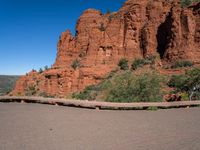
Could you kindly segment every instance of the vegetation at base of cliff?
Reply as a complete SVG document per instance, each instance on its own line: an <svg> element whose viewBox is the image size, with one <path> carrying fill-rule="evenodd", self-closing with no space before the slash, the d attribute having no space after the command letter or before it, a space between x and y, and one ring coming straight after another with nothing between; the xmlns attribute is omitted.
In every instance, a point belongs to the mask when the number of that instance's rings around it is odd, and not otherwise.
<svg viewBox="0 0 200 150"><path fill-rule="evenodd" d="M55 95L52 95L45 92L39 92L39 89L34 85L30 86L25 90L25 96L37 96L47 98L55 98ZM21 95L19 92L19 97Z"/></svg>
<svg viewBox="0 0 200 150"><path fill-rule="evenodd" d="M150 106L152 107L148 107L147 110L150 111L157 111L158 109L158 107L154 106Z"/></svg>
<svg viewBox="0 0 200 150"><path fill-rule="evenodd" d="M36 86L32 85L33 86L29 86L25 91L25 96L32 96L36 95L37 91Z"/></svg>
<svg viewBox="0 0 200 150"><path fill-rule="evenodd" d="M118 66L119 66L121 70L128 70L129 68L128 64L128 60L124 58L120 59L120 60L118 64Z"/></svg>
<svg viewBox="0 0 200 150"><path fill-rule="evenodd" d="M191 5L192 3L196 2L200 2L200 0L181 0L181 6L183 7L187 7Z"/></svg>
<svg viewBox="0 0 200 150"><path fill-rule="evenodd" d="M186 73L182 75L173 75L169 81L168 84L169 87L171 87L175 88L175 93L182 92L180 93L185 93L184 96L185 100L186 99L188 95L188 99L196 99L194 100L200 99L200 68L193 68L193 69L186 71Z"/></svg>
<svg viewBox="0 0 200 150"><path fill-rule="evenodd" d="M115 74L103 81L99 84L95 86L90 86L86 88L82 92L73 94L72 97L76 99L87 100L93 100L100 99L104 101L113 102L149 102L162 101L163 94L161 90L161 81L162 83L163 79L161 76L154 72L150 72L139 75L134 75L133 72L129 71L124 71L116 73Z"/></svg>
<svg viewBox="0 0 200 150"><path fill-rule="evenodd" d="M107 78L100 83L96 85L92 85L87 87L82 91L77 93L73 93L72 96L72 98L76 99L85 100L93 100L100 99L105 100L105 96L107 92L107 90L111 88L112 84L111 84L114 77L116 76L117 72L118 71L112 71L107 77Z"/></svg>
<svg viewBox="0 0 200 150"><path fill-rule="evenodd" d="M131 69L133 70L137 70L139 68L143 67L145 65L151 64L149 65L155 64L155 62L156 56L152 55L150 56L149 56L143 59L135 59L131 65Z"/></svg>
<svg viewBox="0 0 200 150"><path fill-rule="evenodd" d="M92 85L87 87L85 89L79 93L74 93L72 94L72 98L83 100L95 100L97 95L96 90L97 92L97 87L96 87Z"/></svg>
<svg viewBox="0 0 200 150"><path fill-rule="evenodd" d="M192 67L193 66L193 62L186 60L178 60L180 61L176 61L171 67L173 69L187 67Z"/></svg>
<svg viewBox="0 0 200 150"><path fill-rule="evenodd" d="M149 55L151 56L146 56L146 57L141 59L139 58L134 60L131 65L131 70L138 70L136 69L141 68L146 65L155 65L155 62L157 58L155 55ZM121 58L118 64L118 66L119 66L121 70L129 70L129 61L125 58Z"/></svg>
<svg viewBox="0 0 200 150"><path fill-rule="evenodd" d="M165 82L163 77L157 73L156 72L155 70L147 72L137 75L136 76L135 71L139 68L144 66L145 65L150 65L152 70L154 64L155 66L156 56L151 55L153 56L148 56L144 59L138 59L134 60L132 64L130 70L129 67L128 60L124 58L121 59L118 64L120 70L111 72L107 77L107 78L97 85L94 85L86 87L83 91L76 93L72 93L72 98L76 99L87 100L100 100L112 102L145 102L158 101L162 101L163 94L161 90L161 82Z"/></svg>
<svg viewBox="0 0 200 150"><path fill-rule="evenodd" d="M55 96L48 94L45 92L41 92L41 94L40 92L38 96L46 98L55 98Z"/></svg>
<svg viewBox="0 0 200 150"><path fill-rule="evenodd" d="M19 77L20 76L12 76L0 75L0 96L5 95L11 92L16 82Z"/></svg>
<svg viewBox="0 0 200 150"><path fill-rule="evenodd" d="M106 101L113 102L145 102L162 101L162 97L161 86L160 81L161 83L161 79L159 75L155 73L147 73L137 76L132 75L132 73L130 72L125 72L125 73L119 76L117 76L112 84L112 88L110 89L106 98Z"/></svg>
<svg viewBox="0 0 200 150"><path fill-rule="evenodd" d="M156 71L155 67L157 58L155 56L151 56L144 59L138 59L134 60L129 70L129 65L127 59L121 59L120 61L118 70L111 72L102 82L97 85L94 85L87 87L82 91L78 93L73 93L72 97L75 99L88 100L99 100L111 102L156 102L160 101L167 100L165 96L170 95L174 95L178 97L180 96L181 100L189 100L196 99L194 100L200 99L200 68L192 68L193 64L189 61L184 60L175 62L173 68L187 67L185 74L177 75L171 75L163 76ZM146 64L147 66L143 68Z"/></svg>

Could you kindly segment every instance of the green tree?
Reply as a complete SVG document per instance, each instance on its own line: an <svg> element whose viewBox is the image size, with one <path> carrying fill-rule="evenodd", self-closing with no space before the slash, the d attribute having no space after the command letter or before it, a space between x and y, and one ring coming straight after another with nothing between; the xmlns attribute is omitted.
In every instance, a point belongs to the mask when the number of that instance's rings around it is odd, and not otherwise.
<svg viewBox="0 0 200 150"><path fill-rule="evenodd" d="M49 68L47 65L43 68L46 70L50 69Z"/></svg>
<svg viewBox="0 0 200 150"><path fill-rule="evenodd" d="M41 67L39 70L39 73L43 73L43 69Z"/></svg>

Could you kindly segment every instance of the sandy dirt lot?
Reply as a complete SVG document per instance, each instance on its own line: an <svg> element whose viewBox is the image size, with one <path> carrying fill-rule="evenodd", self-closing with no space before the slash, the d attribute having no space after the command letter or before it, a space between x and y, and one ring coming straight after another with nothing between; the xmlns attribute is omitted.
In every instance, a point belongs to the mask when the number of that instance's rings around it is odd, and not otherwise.
<svg viewBox="0 0 200 150"><path fill-rule="evenodd" d="M37 104L26 104L8 103L10 104L0 103L0 150L199 150L200 146L200 108L193 108L175 109L152 111L103 111L57 106L53 106Z"/></svg>

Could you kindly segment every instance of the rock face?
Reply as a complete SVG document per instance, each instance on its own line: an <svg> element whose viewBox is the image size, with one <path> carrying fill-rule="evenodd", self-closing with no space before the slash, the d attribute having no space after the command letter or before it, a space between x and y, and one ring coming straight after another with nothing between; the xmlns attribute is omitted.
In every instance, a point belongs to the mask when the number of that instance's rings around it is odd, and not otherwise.
<svg viewBox="0 0 200 150"><path fill-rule="evenodd" d="M18 80L15 88L11 94L18 95L16 94L24 95L31 90L36 94L46 94L63 97L73 92L83 90L86 86L99 83L103 78L113 70L117 68L118 63L121 58L125 58L131 61L136 58L142 58L151 55L159 55L162 61L162 62L169 63L179 59L184 59L192 61L197 64L200 63L200 3L197 3L187 8L181 8L178 0L127 0L119 11L119 12L107 14L102 14L99 10L89 9L82 14L77 23L75 37L71 35L70 31L68 30L62 33L57 47L57 58L52 68L41 73L33 71L22 77ZM76 61L78 64L76 69L71 67L72 63Z"/></svg>

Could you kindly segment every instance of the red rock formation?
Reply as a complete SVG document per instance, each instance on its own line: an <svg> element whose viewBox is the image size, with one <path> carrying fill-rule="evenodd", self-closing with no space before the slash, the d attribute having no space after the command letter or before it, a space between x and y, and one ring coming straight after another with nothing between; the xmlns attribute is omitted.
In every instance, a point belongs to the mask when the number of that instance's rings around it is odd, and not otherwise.
<svg viewBox="0 0 200 150"><path fill-rule="evenodd" d="M57 47L57 57L55 63L52 68L41 73L32 72L20 78L17 83L15 88L12 93L15 95L20 94L24 95L29 87L34 86L37 94L38 94L43 92L49 94L63 97L72 92L81 90L87 86L92 84L96 84L111 71L116 68L118 63L121 58L126 58L131 61L136 58L141 58L146 56L159 54L163 62L172 62L178 59L187 59L200 64L200 14L200 2L188 8L181 8L180 5L179 0L155 0L151 1L147 0L127 0L119 11L120 12L103 15L99 10L89 9L84 12L79 19L76 28L76 37L72 36L69 30L62 33ZM80 65L75 71L71 66L74 60L79 60Z"/></svg>

